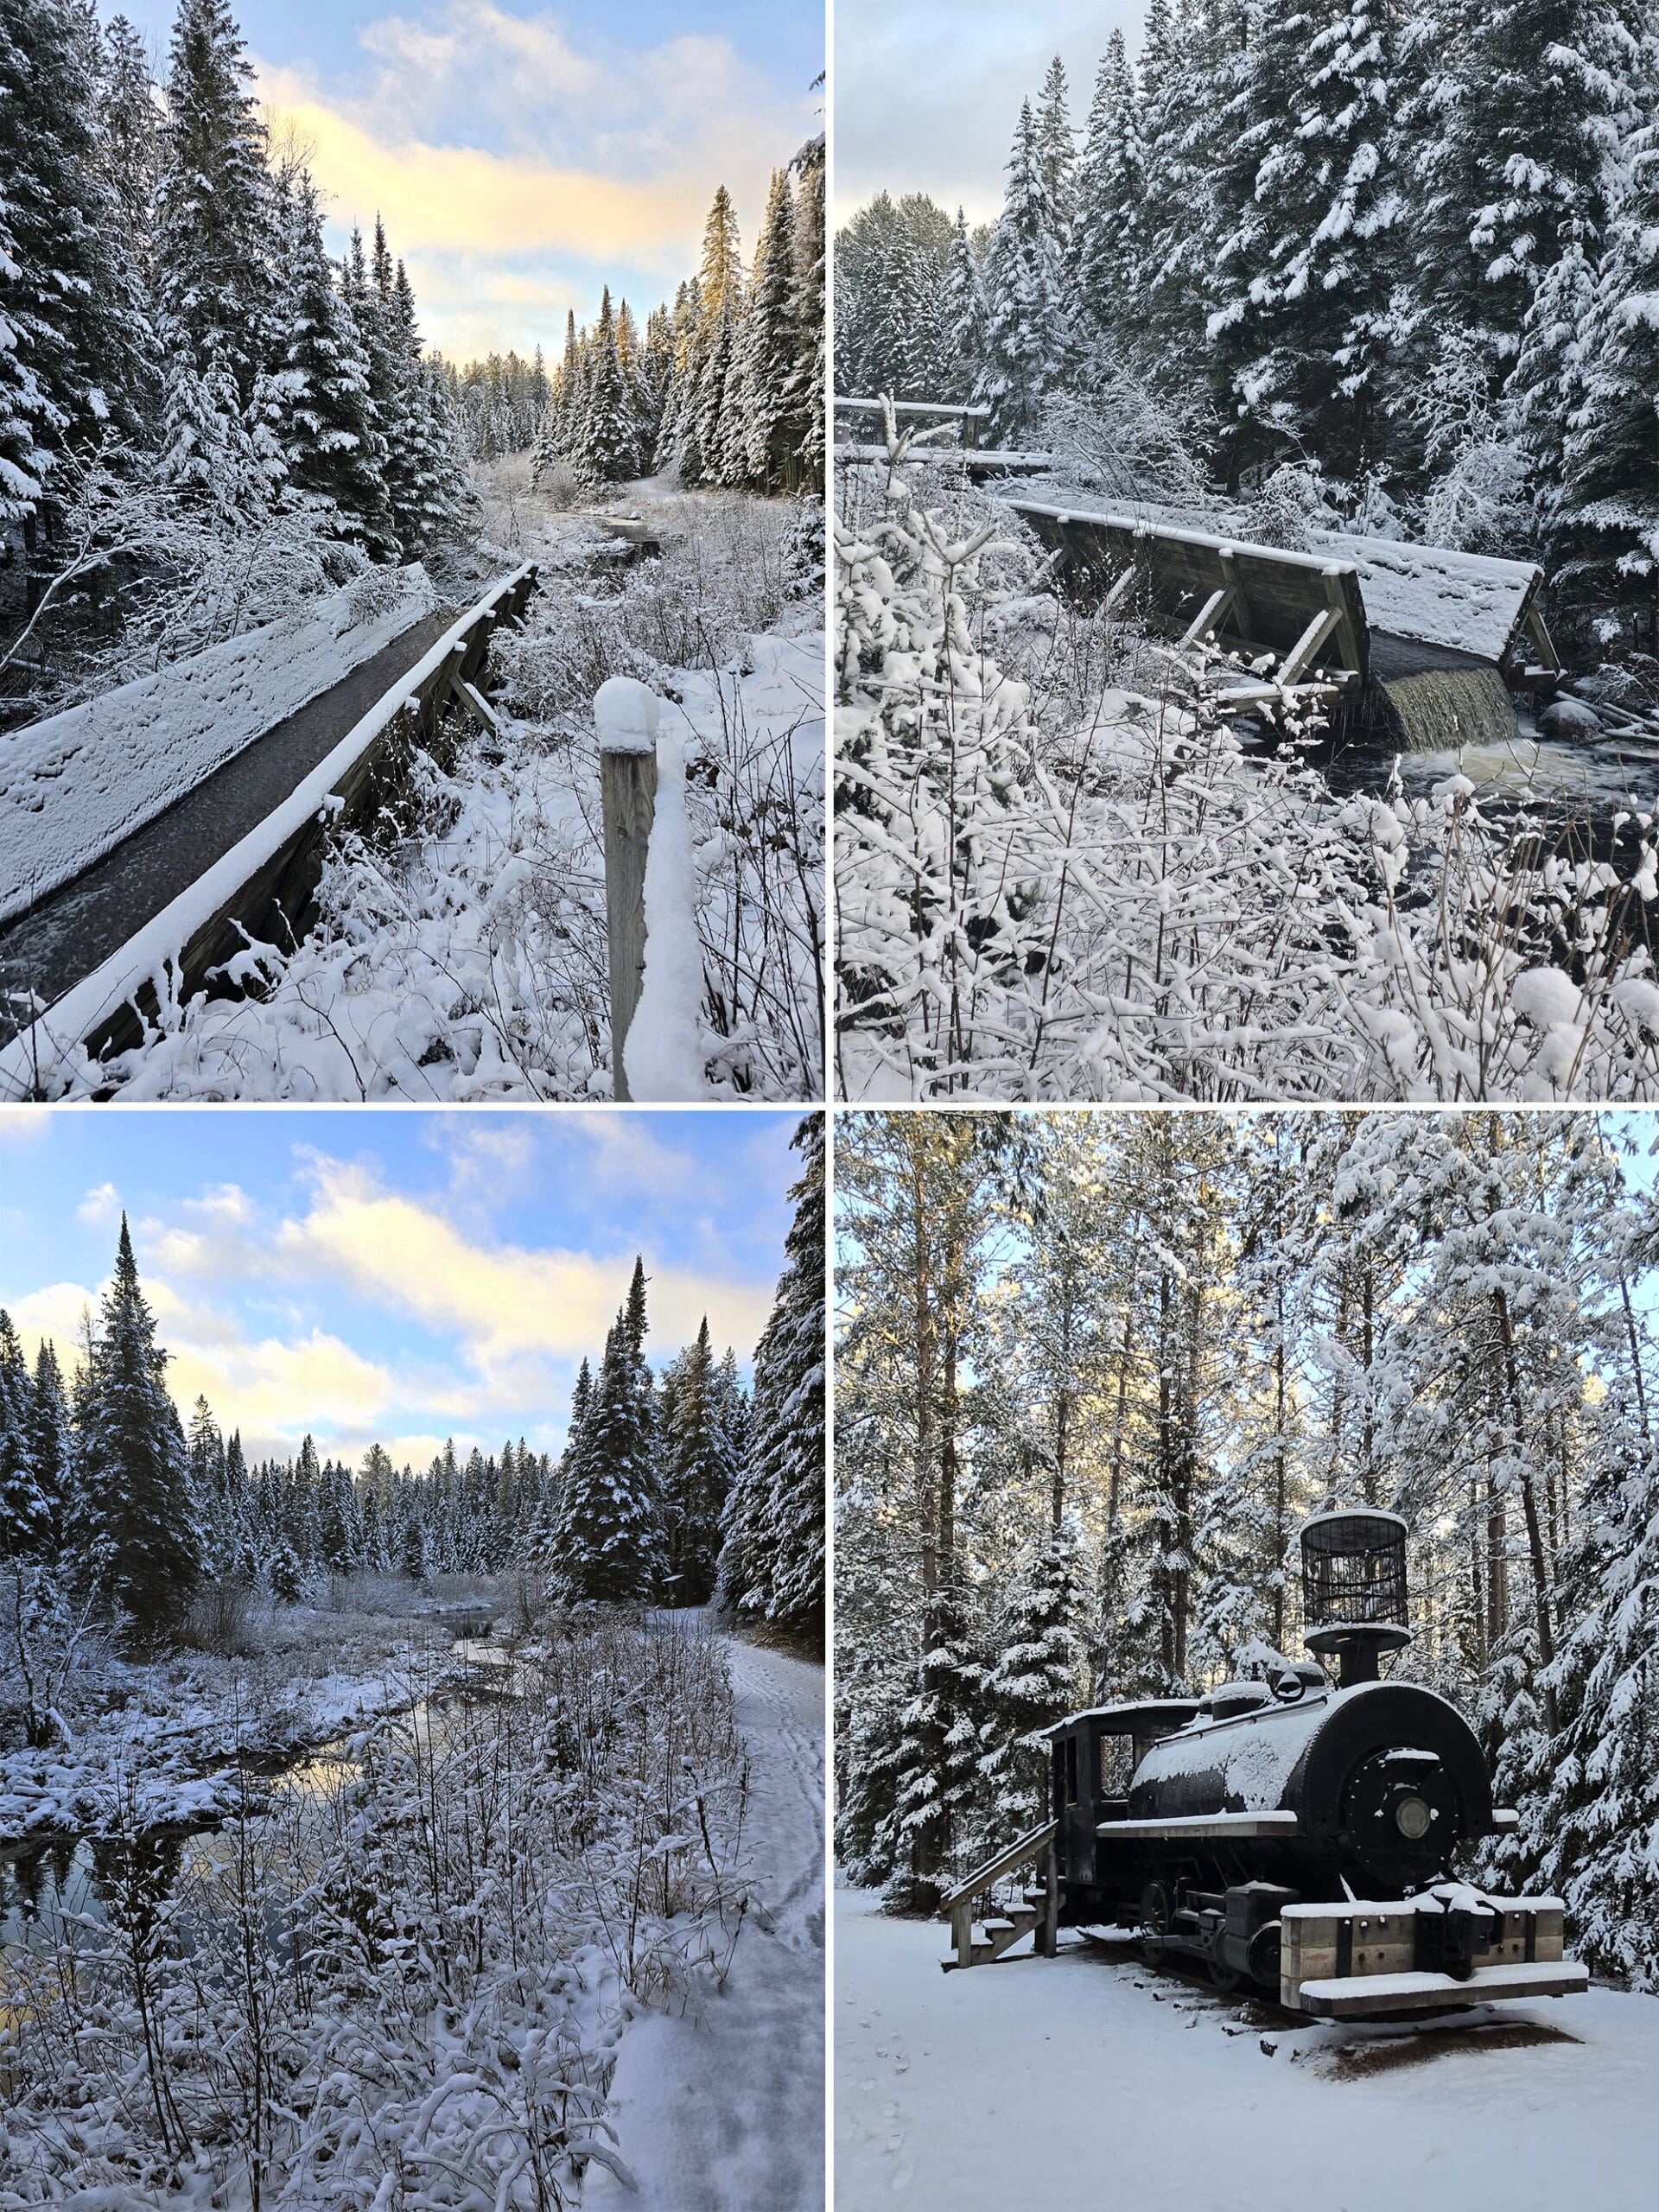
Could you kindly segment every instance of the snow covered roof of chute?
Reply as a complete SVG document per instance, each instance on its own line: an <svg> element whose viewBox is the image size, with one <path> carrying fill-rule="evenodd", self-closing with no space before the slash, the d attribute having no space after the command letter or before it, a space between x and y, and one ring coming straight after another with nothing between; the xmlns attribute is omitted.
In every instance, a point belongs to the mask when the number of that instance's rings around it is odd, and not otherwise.
<svg viewBox="0 0 1659 2212"><path fill-rule="evenodd" d="M1534 598L1542 582L1542 570L1535 564L1413 543L1320 532L1314 542L1356 566L1369 622L1374 628L1396 636L1446 647L1502 664L1513 651Z"/></svg>

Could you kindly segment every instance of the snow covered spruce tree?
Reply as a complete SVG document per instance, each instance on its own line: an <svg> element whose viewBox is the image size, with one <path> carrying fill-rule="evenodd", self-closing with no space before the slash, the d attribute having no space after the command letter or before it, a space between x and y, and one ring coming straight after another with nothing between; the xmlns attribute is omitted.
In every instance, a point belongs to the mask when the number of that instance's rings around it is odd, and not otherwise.
<svg viewBox="0 0 1659 2212"><path fill-rule="evenodd" d="M124 264L118 251L119 208L98 136L99 50L96 22L71 0L4 0L0 8L0 524L35 524L45 512L54 469L66 450L138 432L153 347L135 271Z"/></svg>
<svg viewBox="0 0 1659 2212"><path fill-rule="evenodd" d="M385 474L386 443L378 427L378 411L372 396L370 362L349 303L336 288L334 270L326 254L317 191L309 175L302 171L284 204L289 313L278 379L287 479L296 498L315 510L322 529L360 543L377 561L397 558L398 540Z"/></svg>
<svg viewBox="0 0 1659 2212"><path fill-rule="evenodd" d="M645 1603L659 1595L664 1568L662 1514L652 1384L643 1351L646 1326L643 1261L637 1261L628 1297L610 1330L589 1402L564 1471L550 1557L550 1587L566 1602Z"/></svg>
<svg viewBox="0 0 1659 2212"><path fill-rule="evenodd" d="M264 512L285 474L272 420L274 397L269 379L280 345L280 308L275 279L278 237L264 127L258 115L243 41L226 0L182 0L172 37L156 231L156 302L162 344L170 365L161 467L166 480L189 487L230 520L249 522Z"/></svg>
<svg viewBox="0 0 1659 2212"><path fill-rule="evenodd" d="M99 1590L121 1610L135 1638L142 1643L166 1635L191 1597L201 1566L201 1533L192 1497L185 1436L165 1383L166 1354L156 1342L156 1322L141 1288L126 1218L123 1215L114 1277L104 1297L93 1347L81 1445L82 1481L89 1497L93 1579Z"/></svg>
<svg viewBox="0 0 1659 2212"><path fill-rule="evenodd" d="M1075 351L1071 294L1065 275L1069 238L1064 213L1053 197L1058 160L1053 144L1045 140L1028 101L1021 110L1007 166L1008 182L1004 204L985 258L983 357L978 392L993 407L995 435L1013 445L1035 430L1046 392L1064 382Z"/></svg>
<svg viewBox="0 0 1659 2212"><path fill-rule="evenodd" d="M664 1370L660 1393L659 1428L663 1457L661 1484L663 1594L669 1604L702 1605L713 1596L720 1548L720 1523L732 1479L731 1442L721 1402L719 1374L704 1317L694 1344Z"/></svg>
<svg viewBox="0 0 1659 2212"><path fill-rule="evenodd" d="M824 1116L804 1118L791 1142L802 1155L802 1173L790 1192L796 1210L785 1243L786 1259L767 1325L756 1349L753 1401L747 1415L747 1444L725 1504L718 1569L718 1599L722 1608L740 1619L766 1623L818 1649L823 1644L826 1606L824 1499L826 1459L824 1348L825 1181Z"/></svg>

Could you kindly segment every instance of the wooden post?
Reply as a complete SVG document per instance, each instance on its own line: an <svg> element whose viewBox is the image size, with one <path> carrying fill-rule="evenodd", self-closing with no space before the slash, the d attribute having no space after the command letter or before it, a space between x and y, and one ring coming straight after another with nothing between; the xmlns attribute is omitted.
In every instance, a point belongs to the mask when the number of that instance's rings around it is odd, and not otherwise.
<svg viewBox="0 0 1659 2212"><path fill-rule="evenodd" d="M1043 1956L1052 1960L1058 1955L1058 1853L1056 1843L1051 1842L1045 1852L1043 1864L1044 1870L1045 1906L1040 1934L1040 1950Z"/></svg>
<svg viewBox="0 0 1659 2212"><path fill-rule="evenodd" d="M605 861L614 1098L626 1102L631 1096L625 1071L624 1045L639 1000L643 978L645 937L644 887L649 842L654 817L657 772L656 751L601 749L600 759Z"/></svg>
<svg viewBox="0 0 1659 2212"><path fill-rule="evenodd" d="M972 1899L963 1900L952 1908L953 1935L958 1967L966 1967L972 1965Z"/></svg>

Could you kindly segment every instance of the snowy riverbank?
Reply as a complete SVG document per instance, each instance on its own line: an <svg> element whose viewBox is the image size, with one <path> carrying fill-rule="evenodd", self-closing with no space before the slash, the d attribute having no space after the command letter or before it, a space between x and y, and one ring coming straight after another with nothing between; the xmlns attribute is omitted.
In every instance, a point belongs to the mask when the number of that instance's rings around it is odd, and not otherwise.
<svg viewBox="0 0 1659 2212"><path fill-rule="evenodd" d="M94 1660L68 1684L63 1732L49 1747L35 1750L16 1743L0 1751L0 1853L34 1842L106 1833L118 1821L124 1828L183 1828L227 1817L241 1796L240 1770L278 1764L410 1703L442 1666L464 1616L491 1611L495 1592L479 1601L431 1594L424 1604L411 1586L399 1597L380 1596L397 1610L378 1611L308 1605L263 1608L245 1630L249 1648L233 1656L188 1650L147 1662L106 1656Z"/></svg>
<svg viewBox="0 0 1659 2212"><path fill-rule="evenodd" d="M1659 2152L1659 1999L1597 1987L1582 1998L1489 2009L1491 2028L1395 2031L1312 2024L1287 2029L1243 2023L1241 2002L1066 1939L1054 1962L1024 1955L964 1974L941 1974L949 1934L940 1924L887 1918L874 1891L837 1892L835 2016L836 2201L845 2212L898 2202L918 2212L1008 2212L1045 2200L1180 2206L1186 2212L1249 2212L1310 2195L1343 2212L1451 2212L1465 2205L1502 2204L1507 2212L1554 2212L1579 2201L1613 2212L1650 2206ZM1525 2043L1503 2031L1535 2030Z"/></svg>

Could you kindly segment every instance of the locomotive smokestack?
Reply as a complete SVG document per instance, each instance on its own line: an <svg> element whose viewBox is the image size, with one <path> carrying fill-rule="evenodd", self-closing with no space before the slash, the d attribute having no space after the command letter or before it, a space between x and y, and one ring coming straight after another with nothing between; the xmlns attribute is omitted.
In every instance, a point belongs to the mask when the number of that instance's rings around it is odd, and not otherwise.
<svg viewBox="0 0 1659 2212"><path fill-rule="evenodd" d="M1410 1641L1406 1574L1406 1522L1395 1514L1375 1509L1337 1509L1313 1516L1300 1530L1306 1647L1319 1655L1337 1657L1340 1688L1379 1679L1381 1655L1404 1648Z"/></svg>

